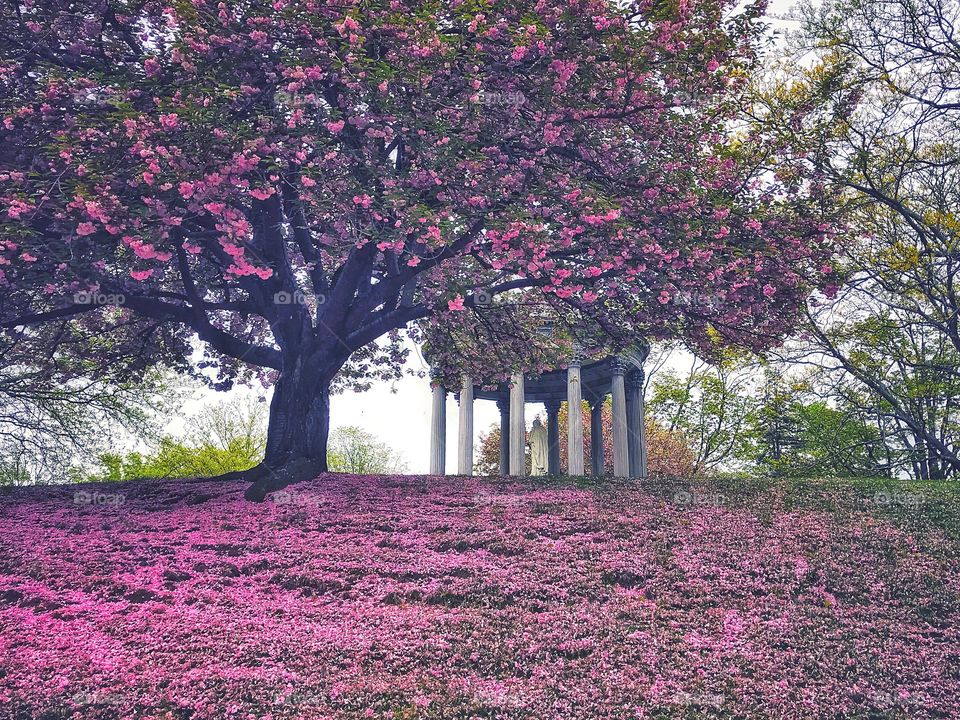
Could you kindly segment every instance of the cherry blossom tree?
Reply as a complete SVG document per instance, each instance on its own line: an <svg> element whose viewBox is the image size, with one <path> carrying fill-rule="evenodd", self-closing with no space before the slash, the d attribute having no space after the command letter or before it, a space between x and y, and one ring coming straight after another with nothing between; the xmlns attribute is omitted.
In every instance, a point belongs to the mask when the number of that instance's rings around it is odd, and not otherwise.
<svg viewBox="0 0 960 720"><path fill-rule="evenodd" d="M286 0L77 0L57 3L11 0L0 11L0 329L42 358L65 336L89 336L88 361L97 363L102 348L124 348L123 357L184 364L221 386L251 371L274 387L264 462L249 472L250 499L326 469L330 389L339 381L395 373L402 359L398 332L408 327L430 347L440 372L490 375L535 366L560 344L536 332L544 316L563 326L563 341L616 349L638 335L684 338L708 348L724 341L763 348L789 330L798 304L819 282L833 243L821 184L786 159L779 142L739 122L747 79L757 62L764 5L720 0L609 3L603 0L510 0L504 3Z"/></svg>

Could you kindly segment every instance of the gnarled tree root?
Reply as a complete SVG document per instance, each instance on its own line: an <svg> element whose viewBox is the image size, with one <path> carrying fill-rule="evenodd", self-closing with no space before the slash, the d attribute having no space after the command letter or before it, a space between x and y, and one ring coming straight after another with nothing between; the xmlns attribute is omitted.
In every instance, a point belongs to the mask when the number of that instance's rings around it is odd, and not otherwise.
<svg viewBox="0 0 960 720"><path fill-rule="evenodd" d="M312 480L327 470L325 462L310 458L294 458L282 464L273 466L263 463L244 471L237 471L224 474L212 479L224 481L243 481L252 483L244 493L245 499L255 502L263 502L268 494L281 490L292 484L306 480Z"/></svg>

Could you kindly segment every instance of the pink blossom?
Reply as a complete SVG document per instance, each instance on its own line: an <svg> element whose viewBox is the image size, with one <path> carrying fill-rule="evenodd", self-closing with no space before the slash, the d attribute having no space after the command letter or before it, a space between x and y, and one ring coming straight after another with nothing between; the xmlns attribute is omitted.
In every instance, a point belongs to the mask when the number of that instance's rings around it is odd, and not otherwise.
<svg viewBox="0 0 960 720"><path fill-rule="evenodd" d="M177 129L179 122L179 116L175 113L168 114L162 114L159 116L159 120L162 127L168 130Z"/></svg>
<svg viewBox="0 0 960 720"><path fill-rule="evenodd" d="M255 188L250 191L251 196L258 200L264 201L276 193L276 190L272 187L268 187L266 188Z"/></svg>

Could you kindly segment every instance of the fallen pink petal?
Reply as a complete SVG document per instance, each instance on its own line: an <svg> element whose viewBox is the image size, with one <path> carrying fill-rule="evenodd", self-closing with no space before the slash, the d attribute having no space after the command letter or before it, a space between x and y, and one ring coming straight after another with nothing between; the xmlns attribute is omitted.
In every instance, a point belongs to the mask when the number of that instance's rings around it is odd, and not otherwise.
<svg viewBox="0 0 960 720"><path fill-rule="evenodd" d="M260 506L244 502L240 485L176 482L23 489L0 496L0 633L0 715L5 717L150 718L471 718L846 717L949 718L960 702L956 663L960 637L960 575L956 528L882 512L852 489L815 489L803 502L784 485L726 494L724 504L687 502L710 488L577 486L419 477L329 476L293 486Z"/></svg>

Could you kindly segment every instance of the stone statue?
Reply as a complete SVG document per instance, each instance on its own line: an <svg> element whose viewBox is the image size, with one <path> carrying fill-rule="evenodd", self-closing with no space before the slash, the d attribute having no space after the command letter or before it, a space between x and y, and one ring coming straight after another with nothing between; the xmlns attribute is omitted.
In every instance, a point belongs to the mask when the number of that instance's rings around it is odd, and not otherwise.
<svg viewBox="0 0 960 720"><path fill-rule="evenodd" d="M546 475L548 471L548 432L541 422L539 417L536 417L533 422L533 426L528 435L528 441L531 451L531 475Z"/></svg>

